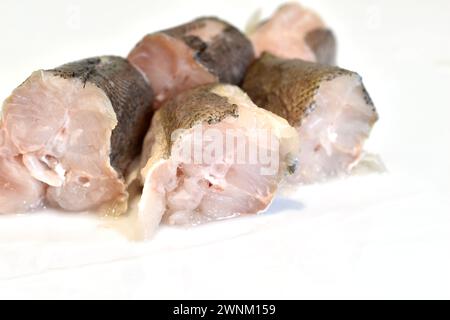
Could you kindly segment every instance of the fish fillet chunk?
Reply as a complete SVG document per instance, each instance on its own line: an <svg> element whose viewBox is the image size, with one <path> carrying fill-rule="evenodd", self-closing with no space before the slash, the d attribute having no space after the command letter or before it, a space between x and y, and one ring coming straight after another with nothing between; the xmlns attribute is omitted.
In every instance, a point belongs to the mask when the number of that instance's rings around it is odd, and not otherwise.
<svg viewBox="0 0 450 320"><path fill-rule="evenodd" d="M113 212L118 213L125 210L127 194L123 178L129 165L138 154L151 117L152 90L140 73L123 58L107 56L82 60L67 64L52 70L42 70L34 72L25 82L15 89L3 105L0 131L0 213L26 211L45 204L71 211L94 209L108 204Z"/></svg>
<svg viewBox="0 0 450 320"><path fill-rule="evenodd" d="M363 149L363 145L378 117L372 101L362 82L361 77L356 73L335 67L308 62L296 59L282 59L266 53L250 67L243 84L243 88L257 105L271 111L288 120L290 124L297 129L300 141L299 167L292 180L307 183L319 182L329 178L347 174L358 160Z"/></svg>
<svg viewBox="0 0 450 320"><path fill-rule="evenodd" d="M147 35L142 39L130 53L128 58L131 63L144 74L155 92L155 108L159 107L164 101L182 91L204 84L220 82L235 84L240 84L248 66L254 58L252 43L237 29L226 22L213 17L204 17L170 29Z"/></svg>
<svg viewBox="0 0 450 320"><path fill-rule="evenodd" d="M269 206L280 183L284 178L294 173L298 148L298 136L296 130L285 120L266 110L256 107L244 92L235 86L223 84L213 84L199 87L185 92L170 100L155 113L150 130L145 139L142 160L142 181L144 185L142 197L139 204L138 221L144 238L150 237L161 222L179 225L193 225L205 222L223 219L245 214L255 214L263 211Z"/></svg>
<svg viewBox="0 0 450 320"><path fill-rule="evenodd" d="M313 11L302 6L296 3L288 3L279 7L277 11L267 21L263 21L260 25L250 32L249 36L254 46L256 56L260 56L265 51L284 58L295 58L327 64L334 64L336 56L336 41L333 32L329 30L319 15Z"/></svg>

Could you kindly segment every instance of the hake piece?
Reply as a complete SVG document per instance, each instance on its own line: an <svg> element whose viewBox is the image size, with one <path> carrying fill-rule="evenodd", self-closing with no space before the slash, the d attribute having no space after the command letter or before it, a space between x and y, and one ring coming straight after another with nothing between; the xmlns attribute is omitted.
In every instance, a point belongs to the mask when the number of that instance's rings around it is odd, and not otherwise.
<svg viewBox="0 0 450 320"><path fill-rule="evenodd" d="M264 52L268 52L283 58L299 59L331 65L335 64L336 56L336 40L334 34L326 25L317 13L296 3L288 3L279 7L277 11L267 20L261 23L248 34L254 46L256 56L258 57Z"/></svg>
<svg viewBox="0 0 450 320"><path fill-rule="evenodd" d="M160 107L163 102L181 92L200 85L219 82L239 85L241 83L248 67L254 58L253 44L238 29L226 22L214 17L203 17L182 25L166 30L150 34L144 37L129 54L128 59L134 66L144 74L155 92L155 108Z"/></svg>
<svg viewBox="0 0 450 320"><path fill-rule="evenodd" d="M268 111L255 106L245 93L236 86L221 84L211 84L202 86L185 92L170 100L155 113L150 130L145 139L142 160L142 180L144 187L139 206L138 223L145 238L151 237L160 222L189 225L228 218L246 214L254 214L264 211L270 204L281 181L295 172L296 156L298 149L298 136L296 130L289 125L287 121Z"/></svg>
<svg viewBox="0 0 450 320"><path fill-rule="evenodd" d="M128 166L140 154L143 138L148 128L152 111L152 91L143 76L125 59L113 56L102 56L70 63L51 70L40 70L33 73L27 80L14 90L11 96L4 102L0 124L0 213L29 211L46 205L70 211L81 211L105 206L115 214L119 214L126 210L127 193L124 179Z"/></svg>
<svg viewBox="0 0 450 320"><path fill-rule="evenodd" d="M362 82L362 78L356 73L336 67L318 64L296 59L282 59L266 53L250 67L243 84L243 89L258 106L268 110L288 120L291 125L297 129L300 141L299 167L293 180L304 183L311 183L321 181L329 178L347 174L360 158L364 142L368 138L374 123L379 119L373 103Z"/></svg>

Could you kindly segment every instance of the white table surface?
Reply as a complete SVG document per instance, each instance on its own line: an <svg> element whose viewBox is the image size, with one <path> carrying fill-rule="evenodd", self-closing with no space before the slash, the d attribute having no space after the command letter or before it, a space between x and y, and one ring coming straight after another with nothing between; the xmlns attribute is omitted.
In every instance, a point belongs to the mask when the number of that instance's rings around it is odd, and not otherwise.
<svg viewBox="0 0 450 320"><path fill-rule="evenodd" d="M388 173L356 177L303 188L288 196L278 197L270 210L264 215L215 223L191 229L161 228L154 240L143 243L130 242L92 217L43 213L19 216L0 216L0 298L325 298L450 298L450 1L433 0L420 2L376 0L356 1L306 0L302 3L317 9L337 34L339 43L339 65L360 72L378 108L380 118L367 145L369 151L380 155L388 168ZM201 15L218 15L243 28L249 16L259 7L268 15L280 2L255 0L207 1L92 1L84 0L62 1L4 1L0 2L0 44L1 48L0 97L4 98L35 69L50 68L72 60L103 54L125 55L145 33L178 24Z"/></svg>

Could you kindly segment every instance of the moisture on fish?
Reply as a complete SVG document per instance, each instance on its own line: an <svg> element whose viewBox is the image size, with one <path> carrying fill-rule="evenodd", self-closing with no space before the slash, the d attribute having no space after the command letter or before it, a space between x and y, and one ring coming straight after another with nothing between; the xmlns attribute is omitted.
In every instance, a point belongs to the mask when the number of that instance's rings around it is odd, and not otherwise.
<svg viewBox="0 0 450 320"><path fill-rule="evenodd" d="M333 33L325 24L320 16L312 10L306 8L296 3L289 3L281 6L268 20L264 21L248 34L254 46L256 55L259 56L264 52L268 52L283 58L295 58L327 64L334 64L336 57L336 41Z"/></svg>
<svg viewBox="0 0 450 320"><path fill-rule="evenodd" d="M378 115L360 76L356 73L335 67L318 64L296 59L282 59L266 53L250 67L243 84L243 88L257 105L271 111L288 120L290 124L297 129L300 141L299 168L296 173L294 180L309 183L318 181L348 173L361 155L364 141L368 138L373 124L378 120Z"/></svg>
<svg viewBox="0 0 450 320"><path fill-rule="evenodd" d="M281 180L295 171L296 157L298 150L298 138L296 130L289 125L287 121L270 112L255 106L245 93L235 86L222 84L213 84L199 87L185 92L170 100L155 113L150 130L145 139L142 160L142 179L144 187L139 206L138 220L146 237L150 236L161 221L171 224L194 224L246 214L254 214L265 210L271 202Z"/></svg>
<svg viewBox="0 0 450 320"><path fill-rule="evenodd" d="M152 91L142 75L125 59L112 56L103 56L67 64L52 70L40 70L33 73L25 82L20 85L4 103L0 123L0 212L19 212L37 208L45 204L71 211L94 209L104 204L123 212L127 194L123 178L131 161L139 154L143 137L147 130L151 115Z"/></svg>
<svg viewBox="0 0 450 320"><path fill-rule="evenodd" d="M155 92L155 107L159 107L164 101L182 91L204 84L219 82L235 84L240 84L247 68L254 58L252 43L237 29L225 21L212 17L204 17L170 29L147 35L143 38L129 54L128 59L134 66L144 74Z"/></svg>

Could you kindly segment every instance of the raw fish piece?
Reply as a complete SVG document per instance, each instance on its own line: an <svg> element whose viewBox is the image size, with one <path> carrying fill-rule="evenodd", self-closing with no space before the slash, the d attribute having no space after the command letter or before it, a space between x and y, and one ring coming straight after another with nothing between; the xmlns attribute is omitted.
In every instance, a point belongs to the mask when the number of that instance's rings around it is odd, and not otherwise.
<svg viewBox="0 0 450 320"><path fill-rule="evenodd" d="M159 107L164 101L182 91L204 84L219 82L235 84L240 84L247 68L254 58L252 43L237 29L226 22L213 17L204 17L170 29L147 35L135 47L128 56L129 61L146 76L155 93L155 107Z"/></svg>
<svg viewBox="0 0 450 320"><path fill-rule="evenodd" d="M281 180L295 172L298 137L297 132L283 119L270 112L255 106L244 92L235 86L222 84L213 84L199 87L185 92L170 100L155 113L150 130L145 139L142 161L142 179L144 186L143 193L139 206L138 221L144 237L149 238L161 221L171 224L195 224L247 214L254 214L264 211L270 204ZM231 148L225 141L234 134L241 139ZM200 150L200 161L197 161L194 150ZM190 150L190 154L180 157L184 150ZM264 161L260 152L270 156ZM215 155L211 160L206 160L210 153Z"/></svg>
<svg viewBox="0 0 450 320"><path fill-rule="evenodd" d="M283 5L274 13L272 17L250 32L249 36L254 46L255 52L258 57L265 51L284 58L296 58L326 64L334 64L336 57L336 41L333 32L327 28L323 21L317 13L296 3L289 3Z"/></svg>
<svg viewBox="0 0 450 320"><path fill-rule="evenodd" d="M0 127L0 213L7 212L26 211L46 203L58 208L73 211L92 209L105 205L116 214L125 210L127 194L123 178L130 163L140 152L143 138L150 122L152 97L152 90L140 73L122 57L104 56L70 63L52 70L40 70L33 73L26 81L13 91L12 95L4 102ZM8 193L15 196L4 196Z"/></svg>
<svg viewBox="0 0 450 320"><path fill-rule="evenodd" d="M361 78L357 73L335 67L318 64L296 59L282 59L266 53L250 67L243 84L243 88L257 105L271 111L284 118L297 129L300 140L299 168L296 172L294 180L305 183L312 183L348 173L359 158L363 149L363 144L369 136L372 127L379 118L372 101L362 82Z"/></svg>

